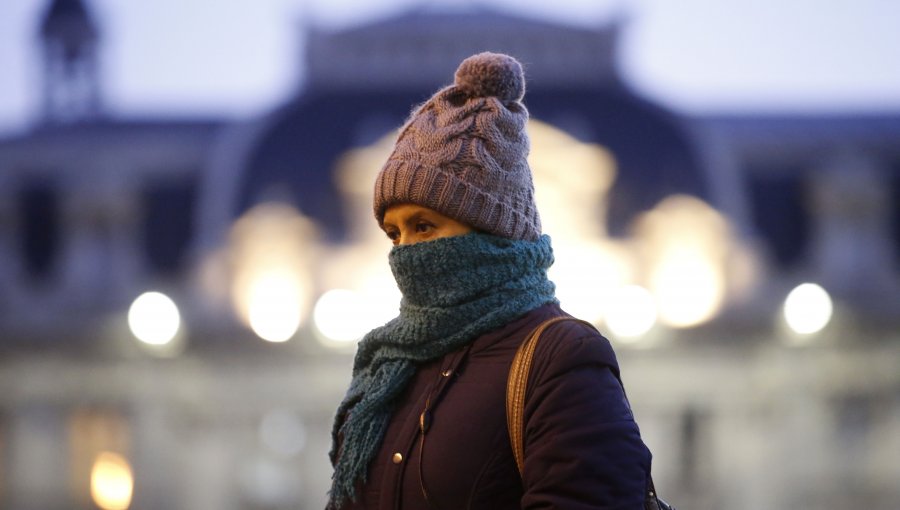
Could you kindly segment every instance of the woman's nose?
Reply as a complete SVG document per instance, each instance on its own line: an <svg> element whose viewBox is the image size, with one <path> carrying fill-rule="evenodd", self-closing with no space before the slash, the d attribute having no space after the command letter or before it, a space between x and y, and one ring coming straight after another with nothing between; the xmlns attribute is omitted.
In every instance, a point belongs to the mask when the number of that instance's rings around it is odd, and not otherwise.
<svg viewBox="0 0 900 510"><path fill-rule="evenodd" d="M400 234L399 245L409 245L417 243L419 240L417 237L415 232L411 231L407 232L401 231Z"/></svg>

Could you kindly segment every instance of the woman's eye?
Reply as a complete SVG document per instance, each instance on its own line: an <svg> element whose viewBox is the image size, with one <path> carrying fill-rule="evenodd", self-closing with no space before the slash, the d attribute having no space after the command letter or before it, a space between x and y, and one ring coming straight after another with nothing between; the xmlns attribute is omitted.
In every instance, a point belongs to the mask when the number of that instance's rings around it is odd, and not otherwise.
<svg viewBox="0 0 900 510"><path fill-rule="evenodd" d="M386 235L391 241L397 241L399 238L399 233L396 231L388 231L387 230Z"/></svg>
<svg viewBox="0 0 900 510"><path fill-rule="evenodd" d="M431 224L424 222L420 222L415 225L415 229L417 233L426 233L430 231L433 227Z"/></svg>

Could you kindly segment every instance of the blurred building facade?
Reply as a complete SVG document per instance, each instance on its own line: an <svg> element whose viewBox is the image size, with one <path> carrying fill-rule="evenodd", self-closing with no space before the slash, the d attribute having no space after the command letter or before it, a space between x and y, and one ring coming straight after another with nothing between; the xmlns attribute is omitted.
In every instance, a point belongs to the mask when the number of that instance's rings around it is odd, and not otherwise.
<svg viewBox="0 0 900 510"><path fill-rule="evenodd" d="M625 268L596 284L664 289L657 279L668 260L660 254L694 238L718 276L707 311L680 322L658 309L658 321L637 334L612 334L635 413L655 457L654 476L662 493L683 508L893 508L900 496L900 115L683 117L633 93L616 73L618 23L588 31L485 10L419 11L348 30L308 29L306 85L282 108L245 121L118 119L104 113L99 53L102 32L81 0L50 1L40 31L45 56L44 117L26 134L0 140L0 507L15 508L322 508L329 479L330 418L349 381L353 342L341 344L327 331L325 295L369 283L389 297L384 275L386 249L368 209L372 177L409 109L447 81L461 58L482 50L510 52L526 64L538 195L546 188L548 230L557 245L559 264L596 253L582 274ZM834 307L825 329L805 334L792 332L781 315L787 293L804 281L828 290ZM178 304L178 333L159 345L135 340L140 320L132 301L147 290L161 291ZM686 272L677 301L700 302L703 273ZM606 295L578 287L563 307L601 307ZM364 310L338 307L338 323L361 322ZM152 326L172 319L158 308L142 319ZM679 222L688 210L706 218L702 223ZM595 319L601 327L613 328L612 314Z"/></svg>

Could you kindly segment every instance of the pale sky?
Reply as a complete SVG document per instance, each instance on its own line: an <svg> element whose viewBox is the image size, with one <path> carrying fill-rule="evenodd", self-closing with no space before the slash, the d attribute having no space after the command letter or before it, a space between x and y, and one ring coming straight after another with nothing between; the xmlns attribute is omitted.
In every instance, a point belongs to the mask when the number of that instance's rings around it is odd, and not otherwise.
<svg viewBox="0 0 900 510"><path fill-rule="evenodd" d="M631 20L622 40L621 73L638 92L675 110L690 113L773 111L900 112L900 2L893 0L487 0L476 1L362 0L85 0L95 13L104 37L102 59L105 101L115 115L214 116L241 117L263 113L288 97L300 78L300 27L307 23L335 27L357 25L417 6L484 5L560 23L600 25L618 12ZM34 39L35 21L49 0L1 0L0 5L0 134L21 129L37 112L40 72Z"/></svg>

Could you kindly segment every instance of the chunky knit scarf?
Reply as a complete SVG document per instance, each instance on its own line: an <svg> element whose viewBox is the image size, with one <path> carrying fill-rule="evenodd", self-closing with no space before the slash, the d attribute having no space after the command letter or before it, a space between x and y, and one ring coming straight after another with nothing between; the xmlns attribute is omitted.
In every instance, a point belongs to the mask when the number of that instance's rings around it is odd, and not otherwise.
<svg viewBox="0 0 900 510"><path fill-rule="evenodd" d="M338 508L348 499L355 499L355 484L366 479L366 468L381 443L390 419L395 401L414 374L418 364L439 358L470 343L482 334L500 327L538 306L555 301L553 283L547 279L546 272L554 260L550 240L546 235L535 241L514 240L481 233L472 233L393 248L389 256L390 266L403 296L398 317L369 333L360 341L355 359L350 387L337 411L332 433L333 439L331 458L334 469L329 508Z"/></svg>

